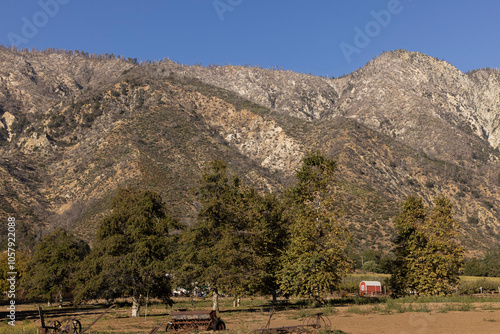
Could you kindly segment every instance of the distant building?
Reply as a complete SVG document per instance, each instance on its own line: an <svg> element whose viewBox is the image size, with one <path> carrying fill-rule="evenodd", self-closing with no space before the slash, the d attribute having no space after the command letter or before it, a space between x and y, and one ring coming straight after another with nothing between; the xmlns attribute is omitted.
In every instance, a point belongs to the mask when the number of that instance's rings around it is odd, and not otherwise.
<svg viewBox="0 0 500 334"><path fill-rule="evenodd" d="M381 283L378 281L362 281L360 284L359 294L362 295L381 294L382 290L381 289Z"/></svg>

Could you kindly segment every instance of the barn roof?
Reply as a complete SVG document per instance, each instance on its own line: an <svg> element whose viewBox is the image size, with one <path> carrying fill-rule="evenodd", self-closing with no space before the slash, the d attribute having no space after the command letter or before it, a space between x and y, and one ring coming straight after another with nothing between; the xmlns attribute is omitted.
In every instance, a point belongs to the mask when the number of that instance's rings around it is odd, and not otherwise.
<svg viewBox="0 0 500 334"><path fill-rule="evenodd" d="M381 283L378 281L362 281L360 284L364 282L366 284L364 285L377 286L381 286Z"/></svg>

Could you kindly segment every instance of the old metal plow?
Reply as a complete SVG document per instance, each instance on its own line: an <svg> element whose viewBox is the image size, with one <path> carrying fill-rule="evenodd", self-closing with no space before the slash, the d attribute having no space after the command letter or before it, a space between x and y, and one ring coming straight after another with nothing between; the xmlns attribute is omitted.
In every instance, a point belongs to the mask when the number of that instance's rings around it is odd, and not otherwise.
<svg viewBox="0 0 500 334"><path fill-rule="evenodd" d="M63 326L60 321L56 320L51 322L48 326L46 325L42 308L38 307L39 316L40 318L41 326L38 331L39 334L55 333L62 334L81 334L87 331L99 320L116 305L112 305L102 313L100 314L98 318L91 323L88 327L82 330L81 322L74 317L67 320L66 324Z"/></svg>

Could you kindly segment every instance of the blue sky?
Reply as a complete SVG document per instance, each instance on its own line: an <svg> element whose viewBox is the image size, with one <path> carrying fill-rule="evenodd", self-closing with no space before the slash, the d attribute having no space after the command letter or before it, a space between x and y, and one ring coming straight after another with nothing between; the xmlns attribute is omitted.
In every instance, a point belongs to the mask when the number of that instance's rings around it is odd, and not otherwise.
<svg viewBox="0 0 500 334"><path fill-rule="evenodd" d="M308 0L136 0L50 0L22 1L0 0L0 43L26 48L55 48L85 51L91 53L112 53L142 60L154 60L166 57L184 64L226 64L241 65L248 64L265 67L279 67L297 72L334 76L350 73L384 51L403 49L422 52L447 61L464 71L486 67L500 67L500 2L492 0L478 2L459 0L432 1L428 0Z"/></svg>

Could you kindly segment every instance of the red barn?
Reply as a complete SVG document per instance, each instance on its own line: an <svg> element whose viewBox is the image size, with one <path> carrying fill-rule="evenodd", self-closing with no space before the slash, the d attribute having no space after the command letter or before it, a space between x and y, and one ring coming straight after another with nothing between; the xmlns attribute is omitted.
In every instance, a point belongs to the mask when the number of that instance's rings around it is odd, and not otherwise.
<svg viewBox="0 0 500 334"><path fill-rule="evenodd" d="M373 294L381 294L381 283L378 281L362 281L360 284L360 288L359 293L360 295Z"/></svg>

